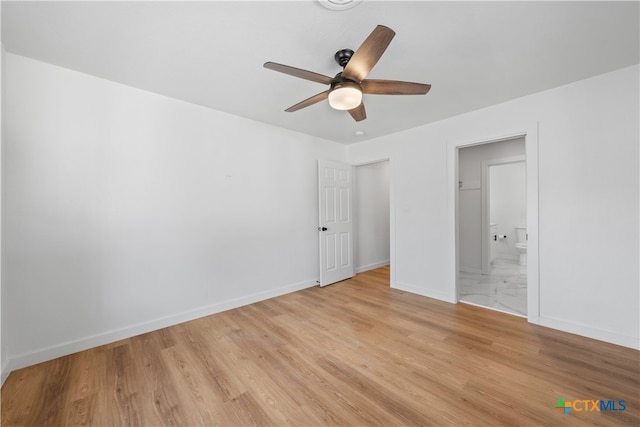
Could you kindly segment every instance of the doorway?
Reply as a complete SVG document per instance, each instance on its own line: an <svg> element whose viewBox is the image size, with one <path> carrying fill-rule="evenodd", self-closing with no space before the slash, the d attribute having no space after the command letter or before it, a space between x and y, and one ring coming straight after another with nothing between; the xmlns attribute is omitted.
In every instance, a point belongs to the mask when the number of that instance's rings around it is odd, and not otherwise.
<svg viewBox="0 0 640 427"><path fill-rule="evenodd" d="M527 291L526 244L527 203L525 141L524 137L510 139L465 147L458 149L458 260L457 285L459 301L485 307L527 318Z"/></svg>
<svg viewBox="0 0 640 427"><path fill-rule="evenodd" d="M355 188L354 194L355 228L354 260L356 273L362 272L389 265L391 261L390 236L390 161L387 159L379 161L358 165L354 168Z"/></svg>

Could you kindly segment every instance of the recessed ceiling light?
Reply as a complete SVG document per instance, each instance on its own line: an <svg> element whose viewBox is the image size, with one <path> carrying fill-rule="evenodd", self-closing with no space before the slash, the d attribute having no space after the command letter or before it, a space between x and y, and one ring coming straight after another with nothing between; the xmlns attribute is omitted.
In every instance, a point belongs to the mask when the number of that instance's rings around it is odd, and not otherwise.
<svg viewBox="0 0 640 427"><path fill-rule="evenodd" d="M358 5L362 0L317 0L319 4L326 8L330 10L340 11L349 9L354 7Z"/></svg>
<svg viewBox="0 0 640 427"><path fill-rule="evenodd" d="M365 132L360 130L356 131L355 130L354 136L359 137L361 137L365 135Z"/></svg>

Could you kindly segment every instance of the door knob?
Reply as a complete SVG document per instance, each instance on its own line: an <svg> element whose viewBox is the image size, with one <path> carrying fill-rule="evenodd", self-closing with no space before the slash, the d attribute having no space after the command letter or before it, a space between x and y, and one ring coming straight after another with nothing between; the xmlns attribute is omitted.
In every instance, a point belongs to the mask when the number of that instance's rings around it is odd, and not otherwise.
<svg viewBox="0 0 640 427"><path fill-rule="evenodd" d="M318 231L327 231L327 228L325 227L318 227Z"/></svg>

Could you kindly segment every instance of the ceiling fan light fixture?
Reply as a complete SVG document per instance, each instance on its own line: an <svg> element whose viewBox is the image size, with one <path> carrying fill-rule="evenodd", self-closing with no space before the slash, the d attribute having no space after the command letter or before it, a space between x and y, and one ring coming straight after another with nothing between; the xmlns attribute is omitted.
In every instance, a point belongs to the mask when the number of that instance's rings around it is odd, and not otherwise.
<svg viewBox="0 0 640 427"><path fill-rule="evenodd" d="M357 107L361 104L363 95L361 89L358 84L351 82L343 82L341 83L336 83L328 95L328 100L331 107L338 110L350 110Z"/></svg>

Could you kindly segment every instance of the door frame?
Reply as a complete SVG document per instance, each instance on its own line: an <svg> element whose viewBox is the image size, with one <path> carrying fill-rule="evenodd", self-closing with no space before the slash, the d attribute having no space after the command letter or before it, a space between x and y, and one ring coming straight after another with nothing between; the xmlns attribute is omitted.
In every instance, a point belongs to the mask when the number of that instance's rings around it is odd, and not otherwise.
<svg viewBox="0 0 640 427"><path fill-rule="evenodd" d="M529 323L540 324L539 272L538 215L539 198L538 183L539 168L538 163L538 121L533 121L526 124L515 130L483 137L465 140L447 140L447 174L449 201L448 207L454 252L454 269L449 273L453 283L453 293L450 297L452 302L459 303L459 237L458 164L458 152L460 148L519 138L525 138L527 209L527 231L528 235L527 250L527 318Z"/></svg>

